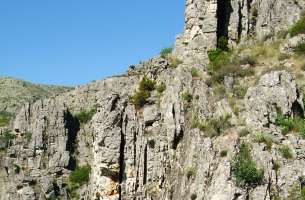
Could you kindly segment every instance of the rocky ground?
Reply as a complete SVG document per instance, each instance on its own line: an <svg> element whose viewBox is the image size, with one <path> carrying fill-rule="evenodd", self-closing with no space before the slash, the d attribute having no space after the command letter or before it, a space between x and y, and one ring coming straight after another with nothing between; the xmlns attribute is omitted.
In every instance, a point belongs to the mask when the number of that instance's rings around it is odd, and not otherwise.
<svg viewBox="0 0 305 200"><path fill-rule="evenodd" d="M185 33L178 38L174 51L163 51L160 56L130 67L126 74L97 81L51 98L25 104L12 120L12 125L2 130L1 147L0 195L3 200L28 199L95 199L119 200L127 199L162 199L183 200L187 199L226 200L305 199L305 156L304 85L304 31L292 32L298 19L302 19L301 11L304 6L304 1L244 1L230 0L228 5L215 1L196 0L187 1ZM227 12L231 9L231 17L227 23L218 21L227 19L220 11ZM224 36L228 36L226 46L219 42ZM218 36L222 25L224 35Z"/></svg>

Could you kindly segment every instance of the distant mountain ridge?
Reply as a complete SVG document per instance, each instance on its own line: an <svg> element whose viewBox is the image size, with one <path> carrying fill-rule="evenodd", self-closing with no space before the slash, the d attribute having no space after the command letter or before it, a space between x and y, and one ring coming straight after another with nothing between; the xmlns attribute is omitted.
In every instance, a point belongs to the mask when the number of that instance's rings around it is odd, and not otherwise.
<svg viewBox="0 0 305 200"><path fill-rule="evenodd" d="M54 95L59 94L70 91L72 87L61 86L49 85L39 84L35 84L30 82L10 77L0 77L0 111L5 111L11 113L16 113L19 108L26 102L31 102L42 98L46 98Z"/></svg>

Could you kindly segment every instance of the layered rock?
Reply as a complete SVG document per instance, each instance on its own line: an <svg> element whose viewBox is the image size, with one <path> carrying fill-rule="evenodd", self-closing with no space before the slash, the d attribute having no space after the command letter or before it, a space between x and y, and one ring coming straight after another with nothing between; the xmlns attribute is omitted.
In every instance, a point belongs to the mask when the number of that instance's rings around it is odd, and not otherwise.
<svg viewBox="0 0 305 200"><path fill-rule="evenodd" d="M236 114L228 96L218 98L214 88L208 86L206 76L194 77L189 69L197 66L203 69L207 64L207 51L217 47L217 39L226 35L233 46L239 40L243 40L252 33L257 32L257 36L273 33L288 26L298 18L303 2L291 1L241 1L187 0L185 34L178 38L175 54L184 61L174 69L167 59L155 58L135 66L131 66L127 74L91 83L64 94L24 105L17 115L11 128L16 138L10 140L7 151L1 153L0 190L1 200L44 199L88 199L92 200L167 199L183 200L187 199L240 200L253 199L257 200L274 199L279 196L286 200L295 185L300 188L304 183L305 160L304 162L305 141L300 135L294 134L283 135L274 122L279 110L286 117L302 117L304 113L303 100L293 75L286 71L269 72L259 77L258 82L248 89L245 98L238 100L243 110ZM244 187L237 184L232 169L232 158L237 154L242 143L251 145L251 156L259 168L264 169L263 181L258 184ZM138 90L143 77L152 80L156 88L150 92L143 106L135 105L131 98ZM81 166L90 166L91 171L88 181L74 188L69 177ZM214 137L209 137L209 120L216 121L225 116L229 116L227 120L230 126ZM256 139L256 133L264 133L273 139L271 145ZM232 90L235 81L233 77L225 77L226 85L223 90ZM292 158L288 159L281 155L282 146L289 147ZM244 130L255 131L239 134ZM288 11L297 14L288 16ZM200 124L195 125L195 117ZM217 128L222 127L218 120ZM157 88L163 84L163 89Z"/></svg>

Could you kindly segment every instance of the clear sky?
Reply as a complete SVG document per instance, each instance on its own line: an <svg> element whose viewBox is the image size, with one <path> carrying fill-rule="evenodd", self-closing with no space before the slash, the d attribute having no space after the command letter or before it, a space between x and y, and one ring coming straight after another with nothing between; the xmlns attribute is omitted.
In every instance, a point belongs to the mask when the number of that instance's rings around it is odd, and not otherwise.
<svg viewBox="0 0 305 200"><path fill-rule="evenodd" d="M161 48L173 45L177 34L183 32L184 16L184 8L185 0L0 0L0 76L11 76L39 83L73 85L83 84L95 80L101 79L112 75L124 73L130 64L135 64L158 54Z"/></svg>

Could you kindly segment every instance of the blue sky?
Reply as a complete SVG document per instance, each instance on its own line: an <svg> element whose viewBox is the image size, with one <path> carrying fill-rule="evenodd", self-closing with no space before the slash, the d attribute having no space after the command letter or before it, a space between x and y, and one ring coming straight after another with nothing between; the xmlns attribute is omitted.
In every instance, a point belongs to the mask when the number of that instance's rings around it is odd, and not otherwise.
<svg viewBox="0 0 305 200"><path fill-rule="evenodd" d="M130 64L135 64L158 54L161 49L174 43L176 35L183 31L184 15L184 0L62 0L0 0L1 4L0 9L0 76L11 76L39 83L73 85L83 84L95 80L101 79L112 75L124 73Z"/></svg>

